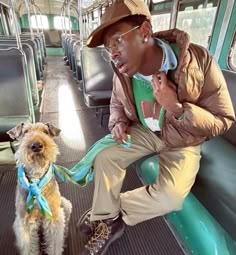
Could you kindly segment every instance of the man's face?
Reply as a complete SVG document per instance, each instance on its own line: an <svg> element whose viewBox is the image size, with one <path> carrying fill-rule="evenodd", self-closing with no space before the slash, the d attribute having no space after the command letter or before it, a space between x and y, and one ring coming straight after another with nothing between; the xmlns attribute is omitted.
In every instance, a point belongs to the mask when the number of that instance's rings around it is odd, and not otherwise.
<svg viewBox="0 0 236 255"><path fill-rule="evenodd" d="M120 73L126 74L131 77L137 72L141 63L142 58L143 46L142 40L139 29L139 26L133 26L130 24L124 22L120 22L108 28L105 35L104 45L108 51L110 55L111 59Z"/></svg>

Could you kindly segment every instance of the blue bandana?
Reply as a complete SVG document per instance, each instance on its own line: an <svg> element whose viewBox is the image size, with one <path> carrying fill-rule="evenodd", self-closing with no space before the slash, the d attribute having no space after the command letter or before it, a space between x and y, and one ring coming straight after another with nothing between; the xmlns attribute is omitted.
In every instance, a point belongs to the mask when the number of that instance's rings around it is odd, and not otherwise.
<svg viewBox="0 0 236 255"><path fill-rule="evenodd" d="M38 206L39 209L42 215L43 215L50 220L52 220L53 219L51 211L47 201L45 197L41 194L42 190L42 189L51 179L53 175L53 168L51 164L48 171L42 179L31 179L29 183L28 179L26 177L23 166L20 164L18 167L18 178L20 183L22 187L28 191L28 195L26 201L27 213L31 213L34 207L35 203L35 199L36 199Z"/></svg>

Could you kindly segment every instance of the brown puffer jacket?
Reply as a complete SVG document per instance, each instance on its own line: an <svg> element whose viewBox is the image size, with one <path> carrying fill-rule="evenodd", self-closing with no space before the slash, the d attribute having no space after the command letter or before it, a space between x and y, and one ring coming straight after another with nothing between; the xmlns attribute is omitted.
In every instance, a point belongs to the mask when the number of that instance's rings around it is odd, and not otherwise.
<svg viewBox="0 0 236 255"><path fill-rule="evenodd" d="M181 147L201 144L212 137L219 135L228 130L233 123L235 118L234 112L231 100L228 92L226 83L222 73L217 63L207 50L200 46L189 43L189 36L184 32L176 29L155 33L155 37L171 42L175 42L179 50L178 59L178 65L175 74L175 82L177 85L177 90L179 101L184 105L184 119L178 120L167 111L164 118L161 132L164 142L170 147ZM121 74L114 68L115 72L113 80L113 91L111 101L110 110L109 129L112 130L116 123L123 122L130 126L133 123L140 122L138 118L134 101L131 82L129 78Z"/></svg>

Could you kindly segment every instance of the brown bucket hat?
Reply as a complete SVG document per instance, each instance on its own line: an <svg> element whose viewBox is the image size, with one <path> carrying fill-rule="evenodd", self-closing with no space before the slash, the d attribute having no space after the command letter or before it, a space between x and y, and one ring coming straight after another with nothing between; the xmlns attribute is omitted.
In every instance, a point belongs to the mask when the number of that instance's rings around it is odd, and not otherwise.
<svg viewBox="0 0 236 255"><path fill-rule="evenodd" d="M107 8L101 19L101 25L94 30L89 36L87 40L87 46L90 47L95 47L103 44L103 33L106 28L119 21L129 16L136 15L143 15L147 17L147 19L151 21L151 15L146 4L145 4L143 0L116 0L111 6Z"/></svg>

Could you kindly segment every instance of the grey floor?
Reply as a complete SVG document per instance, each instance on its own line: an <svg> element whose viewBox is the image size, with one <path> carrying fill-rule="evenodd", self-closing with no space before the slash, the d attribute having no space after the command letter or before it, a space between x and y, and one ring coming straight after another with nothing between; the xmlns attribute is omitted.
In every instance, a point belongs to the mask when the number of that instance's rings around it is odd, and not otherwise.
<svg viewBox="0 0 236 255"><path fill-rule="evenodd" d="M71 167L80 160L81 160L90 146L99 139L108 133L107 125L108 115L104 119L103 126L101 126L99 118L95 117L95 113L93 109L89 109L84 105L82 92L77 89L78 85L73 78L68 66L65 66L61 57L54 57L52 56L47 58L47 65L45 69L45 87L43 97L40 117L40 121L45 122L50 122L62 130L61 135L56 140L60 150L60 155L58 156L57 163L67 167ZM160 217L137 225L133 227L127 227L125 234L108 249L107 254L114 255L181 255L183 252L174 237L163 218ZM16 179L16 170L14 165L2 165L0 169L0 255L17 254L14 243L14 237L12 229L12 225L14 220L14 206ZM76 222L86 209L90 208L92 202L93 190L93 183L83 188L79 188L71 184L60 183L60 187L61 193L71 201L73 205L73 212L70 224L69 235L64 254L69 255L78 255L87 241L84 237L80 236L76 228ZM142 185L135 171L134 166L128 168L126 179L123 187L123 191L130 190Z"/></svg>

